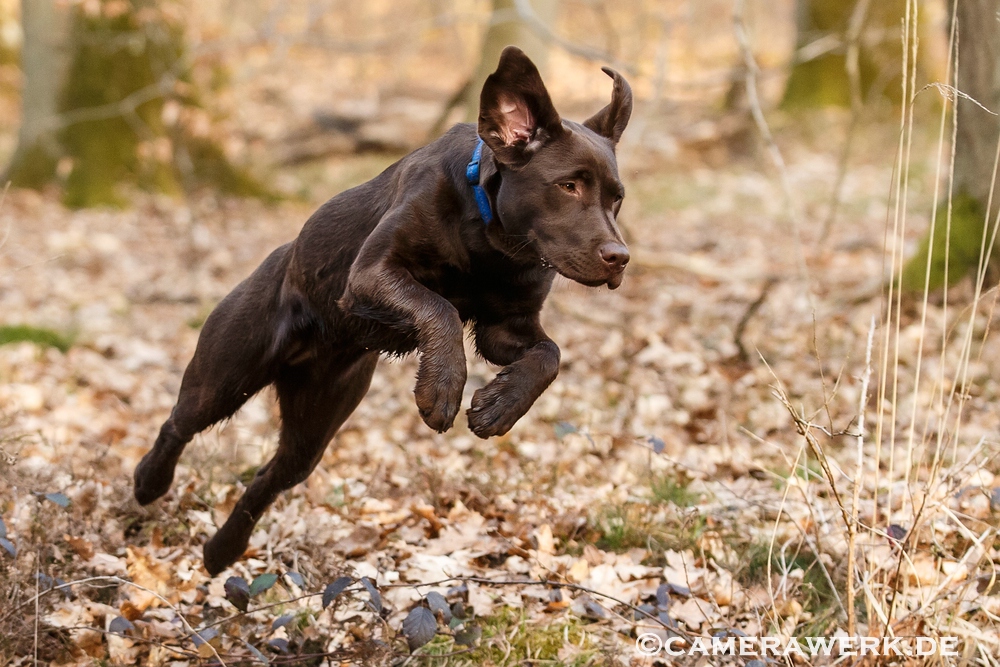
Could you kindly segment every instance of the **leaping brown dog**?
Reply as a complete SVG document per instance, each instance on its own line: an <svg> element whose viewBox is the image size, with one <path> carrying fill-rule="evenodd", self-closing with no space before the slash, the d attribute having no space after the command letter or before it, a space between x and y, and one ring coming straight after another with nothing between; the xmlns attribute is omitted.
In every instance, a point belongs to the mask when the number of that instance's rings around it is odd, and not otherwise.
<svg viewBox="0 0 1000 667"><path fill-rule="evenodd" d="M507 433L557 375L561 352L540 326L539 314L556 273L586 285L618 288L630 256L615 221L624 195L614 151L632 112L631 88L617 72L604 68L614 83L611 103L582 124L561 120L533 63L518 48L508 47L482 89L478 127L462 123L434 142L406 156L370 181L331 198L310 217L296 240L277 249L215 308L205 323L193 358L184 373L177 404L135 472L135 499L146 505L168 492L180 454L195 434L230 416L266 385L276 386L282 421L278 451L258 472L226 522L204 546L204 566L214 576L244 553L255 524L279 493L305 480L320 460L327 444L366 394L380 354L419 353L415 397L423 421L439 433L451 428L459 410L467 374L463 340L465 324L471 325L477 349L486 360L503 367L492 381L475 392L467 417L471 430L481 438Z"/></svg>

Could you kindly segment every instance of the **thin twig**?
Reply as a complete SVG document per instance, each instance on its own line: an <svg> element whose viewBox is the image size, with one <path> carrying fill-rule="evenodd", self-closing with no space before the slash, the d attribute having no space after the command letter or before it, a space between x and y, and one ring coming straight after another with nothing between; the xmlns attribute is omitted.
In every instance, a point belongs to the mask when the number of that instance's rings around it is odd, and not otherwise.
<svg viewBox="0 0 1000 667"><path fill-rule="evenodd" d="M38 605L40 598L44 595L57 590L68 589L75 585L88 585L95 582L113 583L125 586L130 586L152 595L173 612L192 636L197 633L180 611L162 595L146 587L116 576L110 576L91 577L54 586L41 592L38 591L38 580L41 578L36 576L36 595L30 600L11 611L0 619L0 623L16 613L18 609L26 604L35 603L36 640L37 644ZM215 656L223 667L227 666L214 647L209 644ZM36 663L37 661L37 645L36 646Z"/></svg>
<svg viewBox="0 0 1000 667"><path fill-rule="evenodd" d="M822 247L826 242L840 207L850 154L859 123L863 106L859 66L860 52L860 39L865 23L871 0L858 0L850 17L846 36L847 50L845 61L850 95L850 118L846 135L838 164L838 169L828 214L823 223L817 246Z"/></svg>
<svg viewBox="0 0 1000 667"><path fill-rule="evenodd" d="M739 361L744 362L748 362L750 357L742 340L747 326L766 300L772 288L780 279L775 276L769 276L766 280L757 299L749 305L738 323L734 333L734 342L737 348Z"/></svg>
<svg viewBox="0 0 1000 667"><path fill-rule="evenodd" d="M735 0L733 16L734 29L745 65L745 76L747 100L756 125L765 143L772 161L778 173L788 217L796 247L796 257L801 278L807 287L807 293L812 301L811 292L808 288L809 276L805 260L805 254L801 239L799 216L785 161L772 135L761 105L757 87L757 80L759 69L751 47L745 20L745 8L746 0Z"/></svg>
<svg viewBox="0 0 1000 667"><path fill-rule="evenodd" d="M848 628L848 636L855 637L856 629L855 589L854 583L856 564L856 544L861 486L863 486L865 417L867 407L869 382L872 372L871 362L876 322L873 314L870 324L866 347L865 370L863 375L858 410L858 425L856 466L854 478L851 519L847 526L848 532L847 594Z"/></svg>
<svg viewBox="0 0 1000 667"><path fill-rule="evenodd" d="M58 630L65 632L80 631L85 631L97 633L104 636L121 637L140 644L155 646L174 653L185 658L194 659L201 657L195 652L176 647L166 643L130 634L126 634L92 626L80 625L82 626L59 626Z"/></svg>
<svg viewBox="0 0 1000 667"><path fill-rule="evenodd" d="M786 392L769 364L761 357L777 383L773 388L773 393L787 410L792 418L798 432L806 441L821 467L837 506L840 510L845 527L850 527L851 517L840 496L835 477L829 461L812 432L816 427L800 415L791 404Z"/></svg>
<svg viewBox="0 0 1000 667"><path fill-rule="evenodd" d="M36 559L35 588L36 592L35 599L34 630L34 646L33 650L34 656L34 664L38 666L38 648L39 626L39 619L40 617L38 599L38 591L40 584L40 553L36 551L35 555Z"/></svg>
<svg viewBox="0 0 1000 667"><path fill-rule="evenodd" d="M695 636L678 627L671 626L663 622L656 616L636 606L608 594L577 584L548 580L494 580L482 577L468 576L457 576L431 582L416 584L389 584L381 586L385 588L408 587L423 587L436 586L454 582L469 582L492 586L548 586L586 593L607 599L649 619L656 622L666 629L690 639Z"/></svg>
<svg viewBox="0 0 1000 667"><path fill-rule="evenodd" d="M570 54L589 60L607 63L624 73L632 75L636 74L636 70L633 66L618 59L610 53L587 46L576 44L557 35L536 13L528 0L514 0L516 18L524 22L535 32L545 40L555 44ZM494 19L499 14L503 12L494 12Z"/></svg>

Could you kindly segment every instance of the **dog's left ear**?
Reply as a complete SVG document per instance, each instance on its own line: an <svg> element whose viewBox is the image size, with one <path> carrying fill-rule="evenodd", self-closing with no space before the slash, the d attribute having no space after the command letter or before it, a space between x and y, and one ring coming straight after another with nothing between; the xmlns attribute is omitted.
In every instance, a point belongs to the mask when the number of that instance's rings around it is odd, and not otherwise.
<svg viewBox="0 0 1000 667"><path fill-rule="evenodd" d="M522 167L544 143L565 131L537 69L530 59L518 47L508 46L501 55L497 70L486 79L481 93L478 132L500 162L512 168Z"/></svg>
<svg viewBox="0 0 1000 667"><path fill-rule="evenodd" d="M629 120L633 105L631 88L625 79L617 72L607 67L601 69L614 80L614 84L611 103L596 114L584 122L584 126L609 139L615 144L617 144Z"/></svg>

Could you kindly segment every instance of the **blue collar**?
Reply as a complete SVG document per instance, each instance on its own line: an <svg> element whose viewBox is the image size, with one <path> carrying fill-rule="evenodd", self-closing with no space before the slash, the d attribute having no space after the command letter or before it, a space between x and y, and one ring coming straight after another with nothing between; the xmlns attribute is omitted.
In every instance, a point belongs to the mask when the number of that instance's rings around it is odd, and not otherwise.
<svg viewBox="0 0 1000 667"><path fill-rule="evenodd" d="M472 156L472 159L467 166L466 173L467 180L472 189L480 215L484 223L488 225L493 220L493 214L490 202L486 192L480 183L480 163L484 141L480 138Z"/></svg>

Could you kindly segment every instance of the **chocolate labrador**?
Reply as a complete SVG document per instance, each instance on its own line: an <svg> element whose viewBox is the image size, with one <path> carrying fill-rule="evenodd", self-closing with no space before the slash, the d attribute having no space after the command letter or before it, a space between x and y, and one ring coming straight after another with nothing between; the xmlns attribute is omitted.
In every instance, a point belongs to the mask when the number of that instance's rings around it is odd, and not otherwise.
<svg viewBox="0 0 1000 667"><path fill-rule="evenodd" d="M146 505L168 492L180 454L194 435L231 415L265 386L275 384L282 420L277 452L258 472L226 522L204 546L204 566L214 576L244 553L256 522L279 493L305 480L320 460L328 442L366 394L379 356L418 352L419 363L414 394L421 418L439 433L450 429L459 411L467 374L463 335L469 324L480 355L502 368L493 380L474 393L467 416L470 429L481 438L507 433L557 375L561 352L541 327L539 314L556 273L588 286L619 287L630 256L615 221L625 192L617 171L615 149L632 111L631 87L616 71L603 69L614 81L611 103L582 124L560 119L534 64L519 48L508 47L481 91L478 127L461 123L434 142L402 158L372 180L331 198L310 217L296 240L275 250L255 271L220 302L205 322L194 356L184 373L177 403L135 473L135 498Z"/></svg>

